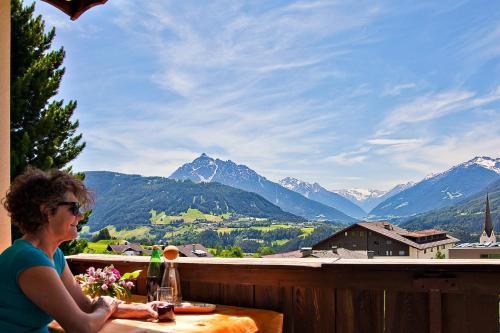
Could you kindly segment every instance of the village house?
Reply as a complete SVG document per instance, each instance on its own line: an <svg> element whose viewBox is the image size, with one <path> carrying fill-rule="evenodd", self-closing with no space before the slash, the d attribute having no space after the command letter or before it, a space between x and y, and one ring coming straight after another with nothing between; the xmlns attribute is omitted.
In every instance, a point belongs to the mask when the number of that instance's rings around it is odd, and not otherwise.
<svg viewBox="0 0 500 333"><path fill-rule="evenodd" d="M177 246L179 250L179 256L182 257L213 257L213 254L208 251L202 244L191 244L187 245L181 245Z"/></svg>
<svg viewBox="0 0 500 333"><path fill-rule="evenodd" d="M140 244L128 243L130 242L126 242L123 244L112 244L108 245L107 250L113 252L117 254L126 255L151 255L152 250L144 249Z"/></svg>
<svg viewBox="0 0 500 333"><path fill-rule="evenodd" d="M378 221L376 222L359 222L352 225L313 245L312 250L331 250L333 247L338 249L342 248L353 251L362 251L366 253L373 253L374 257L398 257L421 258L435 258L438 251L448 259L448 250L457 244L460 240L449 235L444 231L434 229L418 231L409 231L385 221Z"/></svg>

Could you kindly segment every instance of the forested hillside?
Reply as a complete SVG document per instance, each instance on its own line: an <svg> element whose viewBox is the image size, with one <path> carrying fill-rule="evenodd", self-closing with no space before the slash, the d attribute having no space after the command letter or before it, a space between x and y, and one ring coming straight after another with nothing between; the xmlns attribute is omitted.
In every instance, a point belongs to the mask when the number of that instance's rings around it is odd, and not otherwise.
<svg viewBox="0 0 500 333"><path fill-rule="evenodd" d="M241 190L217 183L204 183L196 184L190 181L178 181L160 177L144 177L137 175L128 175L111 172L94 172L86 172L85 184L96 193L96 203L88 225L92 231L109 225L113 225L121 227L126 226L142 225L150 223L151 211L164 212L168 215L178 215L190 208L197 209L203 213L220 215L230 213L253 217L284 221L299 222L305 219L283 211L257 194Z"/></svg>

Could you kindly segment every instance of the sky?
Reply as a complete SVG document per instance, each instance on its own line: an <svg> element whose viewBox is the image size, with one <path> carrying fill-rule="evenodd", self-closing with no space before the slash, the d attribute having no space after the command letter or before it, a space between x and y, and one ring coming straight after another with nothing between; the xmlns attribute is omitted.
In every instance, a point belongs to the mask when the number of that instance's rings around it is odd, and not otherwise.
<svg viewBox="0 0 500 333"><path fill-rule="evenodd" d="M66 71L57 99L76 100L78 105L75 115L87 147L72 164L77 171L105 170L149 176L168 176L182 164L190 162L201 154L246 165L273 182L288 176L311 182L317 182L328 189L355 188L389 189L397 184L420 180L430 173L440 172L478 156L500 157L500 2L487 0L469 1L270 1L153 1L109 0L105 5L95 7L73 22L63 13L41 1L36 1L36 12L44 17L47 27L56 26L55 48L64 46Z"/></svg>

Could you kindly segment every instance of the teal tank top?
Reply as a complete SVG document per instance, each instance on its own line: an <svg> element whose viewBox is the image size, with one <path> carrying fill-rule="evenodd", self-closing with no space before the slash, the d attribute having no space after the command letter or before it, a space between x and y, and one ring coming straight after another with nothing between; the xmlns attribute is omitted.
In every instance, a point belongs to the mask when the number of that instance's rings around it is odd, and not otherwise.
<svg viewBox="0 0 500 333"><path fill-rule="evenodd" d="M64 255L58 247L53 257L54 264L50 259L42 250L35 247L29 242L18 238L9 248L0 254L0 332L13 332L11 333L23 332L44 333L48 332L48 324L54 319L42 310L29 299L25 295L20 288L17 281L20 273L32 267L39 266L46 266L53 267L57 272L60 277L66 264Z"/></svg>

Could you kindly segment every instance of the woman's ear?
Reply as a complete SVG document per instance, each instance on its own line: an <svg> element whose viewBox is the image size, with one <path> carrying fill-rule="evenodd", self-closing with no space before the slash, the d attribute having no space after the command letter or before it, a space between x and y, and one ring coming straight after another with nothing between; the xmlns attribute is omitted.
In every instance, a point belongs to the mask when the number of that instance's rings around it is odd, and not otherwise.
<svg viewBox="0 0 500 333"><path fill-rule="evenodd" d="M47 204L44 204L40 205L40 211L41 213L44 217L47 222L50 214L50 209L48 205Z"/></svg>

